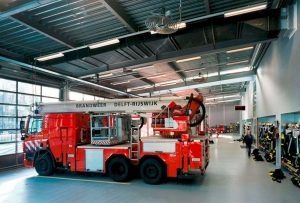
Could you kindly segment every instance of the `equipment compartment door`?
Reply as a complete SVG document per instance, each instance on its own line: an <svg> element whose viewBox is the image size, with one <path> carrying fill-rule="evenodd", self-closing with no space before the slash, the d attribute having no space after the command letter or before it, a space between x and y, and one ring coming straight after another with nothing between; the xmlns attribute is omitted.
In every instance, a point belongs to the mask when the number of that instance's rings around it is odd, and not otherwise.
<svg viewBox="0 0 300 203"><path fill-rule="evenodd" d="M101 149L86 149L85 152L85 165L86 171L91 172L103 172L104 170L104 163L103 158L104 158L103 154L103 150Z"/></svg>
<svg viewBox="0 0 300 203"><path fill-rule="evenodd" d="M60 132L61 146L62 157L63 165L66 166L67 164L68 148L68 128L60 128Z"/></svg>

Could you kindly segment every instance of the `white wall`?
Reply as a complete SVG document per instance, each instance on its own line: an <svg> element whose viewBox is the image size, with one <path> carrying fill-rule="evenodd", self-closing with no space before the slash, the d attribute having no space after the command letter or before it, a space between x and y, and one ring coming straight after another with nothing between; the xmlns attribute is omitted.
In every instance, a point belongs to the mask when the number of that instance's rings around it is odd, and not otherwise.
<svg viewBox="0 0 300 203"><path fill-rule="evenodd" d="M300 1L298 0L298 10L297 25L298 29L291 39L285 38L280 38L273 42L272 42L259 66L257 70L256 82L257 100L257 117L262 117L300 111L300 24ZM242 104L246 104L246 108L251 105L252 101L251 95L253 90L250 86L242 100ZM242 119L252 118L253 114L251 111L243 113Z"/></svg>
<svg viewBox="0 0 300 203"><path fill-rule="evenodd" d="M263 59L257 72L257 117L260 117L272 115L276 115L284 113L300 111L300 24L300 1L298 0L298 10L297 25L298 29L291 39L285 38L279 39L271 44Z"/></svg>
<svg viewBox="0 0 300 203"><path fill-rule="evenodd" d="M213 126L225 124L223 125L229 125L230 123L234 123L239 122L240 118L240 114L239 111L235 111L234 108L234 106L240 104L237 102L233 102L229 103L222 103L214 105L209 105L205 108L207 109L208 121L209 126Z"/></svg>

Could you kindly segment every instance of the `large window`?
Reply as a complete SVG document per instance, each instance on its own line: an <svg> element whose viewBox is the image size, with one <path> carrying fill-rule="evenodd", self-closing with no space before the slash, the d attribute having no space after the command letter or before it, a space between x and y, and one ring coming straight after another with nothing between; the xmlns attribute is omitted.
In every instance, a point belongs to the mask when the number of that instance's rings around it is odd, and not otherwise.
<svg viewBox="0 0 300 203"><path fill-rule="evenodd" d="M104 98L103 97L99 97L91 95L81 93L72 91L70 91L69 94L69 99L72 101L81 101L85 100L83 101L92 100L104 100Z"/></svg>
<svg viewBox="0 0 300 203"><path fill-rule="evenodd" d="M0 115L3 116L16 116L16 106L14 105L0 105Z"/></svg>
<svg viewBox="0 0 300 203"><path fill-rule="evenodd" d="M43 86L42 89L42 96L48 97L52 97L52 98L54 97L58 97L59 93L59 89L56 88L46 87Z"/></svg>
<svg viewBox="0 0 300 203"><path fill-rule="evenodd" d="M0 90L12 91L15 92L16 90L16 81L14 81L3 79L0 78Z"/></svg>
<svg viewBox="0 0 300 203"><path fill-rule="evenodd" d="M9 80L0 78L0 144L0 155L13 154L17 152L22 152L22 149L20 139L19 122L23 119L30 114L30 105L35 102L55 102L59 101L59 89L50 87L43 86L27 83ZM38 131L42 129L40 123L33 123L32 129Z"/></svg>
<svg viewBox="0 0 300 203"><path fill-rule="evenodd" d="M34 95L40 95L41 91L41 86L38 85L34 85L32 84L19 82L18 85L18 92L21 93L26 93Z"/></svg>
<svg viewBox="0 0 300 203"><path fill-rule="evenodd" d="M20 140L20 133L19 124L21 120L25 120L25 117L30 114L30 105L36 102L59 102L59 89L57 88L48 87L39 85L21 82L4 79L0 78L0 155L13 154L18 152L22 152L22 147ZM103 100L104 98L91 95L74 92L70 92L69 96L71 100L83 101L84 100ZM39 123L33 123L32 130L35 131L40 131L41 129L40 121Z"/></svg>
<svg viewBox="0 0 300 203"><path fill-rule="evenodd" d="M0 92L0 103L15 104L16 104L16 94L14 93L4 92Z"/></svg>

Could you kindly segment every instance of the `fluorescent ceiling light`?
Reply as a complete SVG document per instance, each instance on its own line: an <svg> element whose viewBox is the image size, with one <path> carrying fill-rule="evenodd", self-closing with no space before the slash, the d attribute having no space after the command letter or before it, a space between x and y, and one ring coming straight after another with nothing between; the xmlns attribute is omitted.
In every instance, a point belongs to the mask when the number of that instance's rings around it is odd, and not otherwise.
<svg viewBox="0 0 300 203"><path fill-rule="evenodd" d="M161 77L165 77L165 75L163 73L162 75L158 75L154 76L146 77L146 79L152 79Z"/></svg>
<svg viewBox="0 0 300 203"><path fill-rule="evenodd" d="M170 80L172 81L161 82L156 84L155 86L158 86L156 87L161 86L166 86L172 84L176 84L184 81L180 80Z"/></svg>
<svg viewBox="0 0 300 203"><path fill-rule="evenodd" d="M202 68L198 69L186 70L182 70L178 72L185 72L186 73L191 72L198 71L206 69L207 68Z"/></svg>
<svg viewBox="0 0 300 203"><path fill-rule="evenodd" d="M147 89L153 87L150 85L145 85L147 86L143 86L132 88L127 89L128 92L142 90L143 89Z"/></svg>
<svg viewBox="0 0 300 203"><path fill-rule="evenodd" d="M103 78L108 77L114 75L112 73L108 73L108 74L99 75L99 78Z"/></svg>
<svg viewBox="0 0 300 203"><path fill-rule="evenodd" d="M109 40L97 43L90 45L89 46L90 49L94 49L110 45L119 43L120 42L119 39L116 38L116 39Z"/></svg>
<svg viewBox="0 0 300 203"><path fill-rule="evenodd" d="M57 53L55 54L54 54L46 56L36 58L36 60L41 61L45 61L57 58L63 57L65 55L62 53Z"/></svg>
<svg viewBox="0 0 300 203"><path fill-rule="evenodd" d="M229 102L240 101L240 99L234 99L232 100L228 100L220 101L217 103L224 103Z"/></svg>
<svg viewBox="0 0 300 203"><path fill-rule="evenodd" d="M246 67L242 68L234 69L222 71L221 70L220 75L222 75L231 74L243 72L250 71L250 67Z"/></svg>
<svg viewBox="0 0 300 203"><path fill-rule="evenodd" d="M110 83L113 85L118 85L123 84L130 83L130 80L127 81L119 82Z"/></svg>
<svg viewBox="0 0 300 203"><path fill-rule="evenodd" d="M228 65L234 65L238 64L247 63L250 61L248 60L244 60L242 61L232 62L225 64Z"/></svg>
<svg viewBox="0 0 300 203"><path fill-rule="evenodd" d="M231 98L236 97L240 97L240 95L238 94L234 95L228 95L223 97L226 98Z"/></svg>
<svg viewBox="0 0 300 203"><path fill-rule="evenodd" d="M216 72L212 73L204 74L200 77L198 76L194 77L196 76L186 78L186 81L191 81L195 79L198 79L204 77L205 78L217 76L219 75L218 72Z"/></svg>
<svg viewBox="0 0 300 203"><path fill-rule="evenodd" d="M223 97L215 97L213 98L207 98L206 101L211 101L219 99L223 99Z"/></svg>
<svg viewBox="0 0 300 203"><path fill-rule="evenodd" d="M132 71L136 71L146 69L153 67L155 66L144 66L146 67L142 67L131 69Z"/></svg>
<svg viewBox="0 0 300 203"><path fill-rule="evenodd" d="M262 10L267 8L267 4L259 4L261 5L256 5L243 8L236 10L225 12L224 15L225 19L227 17L230 17L243 14L257 11Z"/></svg>
<svg viewBox="0 0 300 203"><path fill-rule="evenodd" d="M234 53L244 51L253 49L253 46L249 47L248 47L231 50L225 52L227 53Z"/></svg>
<svg viewBox="0 0 300 203"><path fill-rule="evenodd" d="M216 104L223 103L231 102L240 101L240 99L235 99L231 100L227 100L215 102L210 102L204 104L208 105L212 105Z"/></svg>
<svg viewBox="0 0 300 203"><path fill-rule="evenodd" d="M215 72L213 73L209 73L208 72L207 77L212 77L220 75L217 73L219 72Z"/></svg>
<svg viewBox="0 0 300 203"><path fill-rule="evenodd" d="M207 98L206 101L219 100L220 99L229 98L240 97L240 95L238 94L234 94L236 95L230 95L215 97L211 98Z"/></svg>
<svg viewBox="0 0 300 203"><path fill-rule="evenodd" d="M106 72L113 73L122 73L123 72L123 68L119 69L117 69L108 71Z"/></svg>
<svg viewBox="0 0 300 203"><path fill-rule="evenodd" d="M177 84L177 82L170 82L168 83L161 84L157 85L163 87L164 86L168 86Z"/></svg>
<svg viewBox="0 0 300 203"><path fill-rule="evenodd" d="M194 60L201 59L201 56L196 56L198 57L193 57L185 59L177 60L176 62L178 63L190 61Z"/></svg>
<svg viewBox="0 0 300 203"><path fill-rule="evenodd" d="M186 23L182 22L181 23L177 23L177 28L179 29L186 28Z"/></svg>

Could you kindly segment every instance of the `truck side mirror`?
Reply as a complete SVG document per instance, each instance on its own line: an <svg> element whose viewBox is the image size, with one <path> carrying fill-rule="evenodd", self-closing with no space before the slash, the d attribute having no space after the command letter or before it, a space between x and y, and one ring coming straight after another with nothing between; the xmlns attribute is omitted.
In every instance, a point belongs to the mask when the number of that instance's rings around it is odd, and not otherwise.
<svg viewBox="0 0 300 203"><path fill-rule="evenodd" d="M23 131L25 130L25 121L20 121L20 130Z"/></svg>

